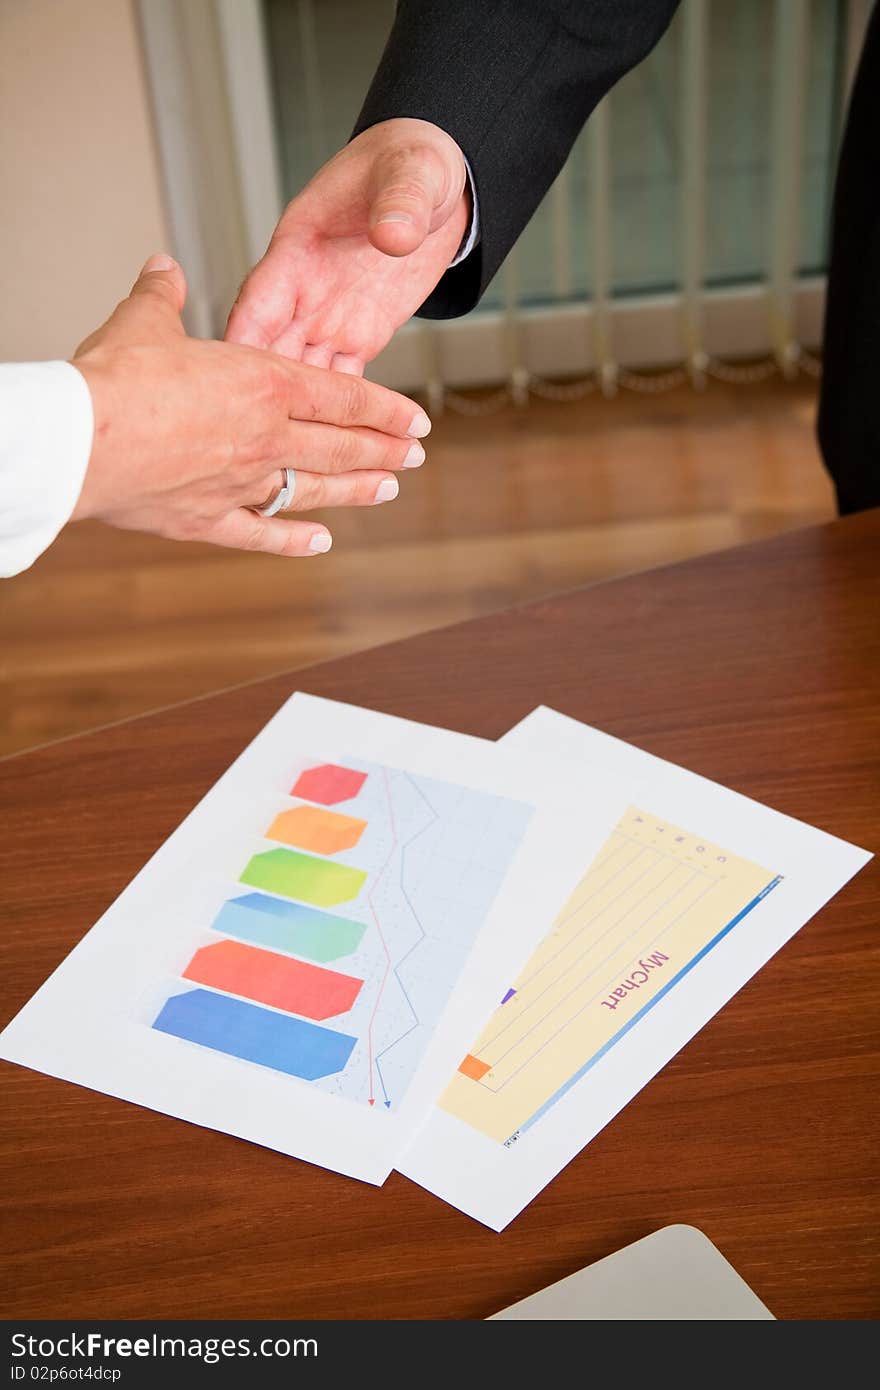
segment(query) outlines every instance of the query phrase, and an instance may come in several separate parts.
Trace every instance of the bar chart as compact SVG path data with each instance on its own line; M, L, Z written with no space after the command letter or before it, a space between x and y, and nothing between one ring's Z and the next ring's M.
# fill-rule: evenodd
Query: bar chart
M363 977L329 968L328 964L357 950L367 926L319 910L357 897L367 877L366 871L334 860L333 856L357 846L368 821L304 802L278 813L264 832L265 839L285 845L253 854L240 874L240 882L263 890L227 900L212 924L219 938L195 950L180 979L202 987L170 996L154 1020L155 1030L312 1082L344 1071L357 1041L357 1035L318 1025L350 1014L363 987ZM332 764L318 764L300 774L290 794L313 794L320 803L337 803L356 797L368 779L365 773Z
M528 824L533 809L520 803L361 760L329 761L305 759L273 813L258 827L232 874L237 882L192 947L152 1024L155 1030L246 1063L269 1068L351 1100L390 1110L402 1098L436 1021Z

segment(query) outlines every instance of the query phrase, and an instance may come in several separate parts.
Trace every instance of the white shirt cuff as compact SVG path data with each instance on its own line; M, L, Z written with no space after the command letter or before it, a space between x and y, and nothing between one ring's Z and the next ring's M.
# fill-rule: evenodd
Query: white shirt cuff
M0 363L0 578L24 571L52 542L72 515L81 491L91 453L94 424L92 401L85 379L74 366L62 360L38 363Z
M463 241L455 257L450 263L449 269L455 267L467 258L479 241L479 211L475 185L471 167L467 158L463 154L471 197L471 220Z

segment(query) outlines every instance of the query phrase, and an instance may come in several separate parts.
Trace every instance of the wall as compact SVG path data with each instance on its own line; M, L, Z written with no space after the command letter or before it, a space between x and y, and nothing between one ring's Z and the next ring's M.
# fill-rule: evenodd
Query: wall
M76 344L110 312L150 253L170 246L133 0L0 0L0 360L27 360L70 355Z

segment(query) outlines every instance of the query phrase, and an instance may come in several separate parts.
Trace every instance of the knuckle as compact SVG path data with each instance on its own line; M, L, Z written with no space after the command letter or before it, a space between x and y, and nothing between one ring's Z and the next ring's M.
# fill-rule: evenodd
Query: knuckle
M389 439L383 448L377 467L395 471L403 469L406 458L409 454L412 440Z
M301 535L298 527L293 527L285 536L280 551L282 555L290 557L296 557L302 555L306 547L306 543L305 538Z
M346 485L344 490L343 505L369 505L373 500L378 485L374 476L366 477L355 476L346 481Z
M435 152L430 144L421 140L411 138L400 143L388 153L386 167L389 183L396 183L399 188L421 188L423 181L423 171L427 163L434 160Z
M326 483L319 475L311 474L298 474L297 483L297 491L295 497L295 504L298 510L311 510L322 505L326 494Z
M377 402L380 427L392 435L402 434L405 428L401 400L394 392L383 388L381 392L381 399Z
M274 416L281 411L287 416L287 403L290 393L290 384L287 372L282 369L276 361L270 359L270 364L261 364L261 374L263 378L262 397Z
M396 194L422 202L436 198L441 192L447 180L446 161L432 142L412 137L389 153L386 166L387 178L383 186Z
M228 438L225 453L220 456L221 469L236 490L247 489L253 478L254 467L258 454L251 441L236 435ZM271 457L260 452L261 457Z
M400 202L414 202L421 203L425 196L425 191L419 180L406 171L401 176L386 183L383 190L383 201L390 204L396 204Z
M287 433L284 428L273 422L256 442L251 454L250 461L251 469L255 463L261 465L277 465L290 454L290 443Z
M169 530L165 533L173 536L173 538L185 541L197 540L203 538L207 529L205 519L195 514L186 514L175 518L173 524L169 523Z
M328 461L332 472L346 472L357 465L360 454L359 442L356 437L348 431L340 430L335 430L331 439L328 452Z
M242 549L249 551L259 551L263 549L265 538L266 528L255 516L253 522L248 524L247 528L242 537Z
M361 378L340 373L342 380L339 385L341 396L341 407L343 418L351 423L363 420L368 408L368 399L366 387Z
M259 419L267 424L275 421L282 410L286 413L287 384L285 376L276 361L263 349L246 347L235 349L246 356L236 364L241 372L239 377L240 387L247 385L246 395L249 401L250 410L256 412Z

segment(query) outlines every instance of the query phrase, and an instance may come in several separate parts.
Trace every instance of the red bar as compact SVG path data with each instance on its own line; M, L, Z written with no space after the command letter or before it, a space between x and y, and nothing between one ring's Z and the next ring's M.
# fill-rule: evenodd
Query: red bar
M334 805L352 799L358 795L368 774L333 764L323 764L303 771L292 789L292 795L324 805Z
M182 973L186 979L311 1019L322 1020L346 1013L351 1009L363 984L363 980L288 957L233 941L224 940L199 949Z

